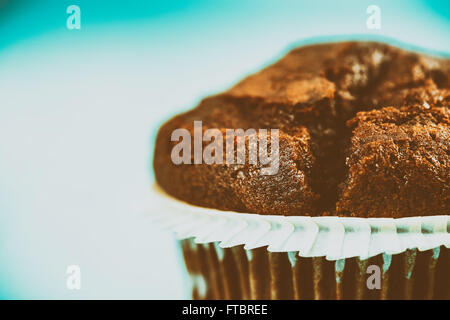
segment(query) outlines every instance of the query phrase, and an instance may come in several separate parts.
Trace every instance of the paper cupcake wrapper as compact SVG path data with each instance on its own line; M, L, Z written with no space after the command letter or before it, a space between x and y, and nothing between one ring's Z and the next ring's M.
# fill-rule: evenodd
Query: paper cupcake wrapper
M192 286L192 298L197 299L450 299L450 216L434 216L393 219L381 218L314 217L298 216L274 216L228 212L193 206L170 197L156 186L152 197L156 209L152 216L154 221L174 232L180 241L185 262ZM379 289L368 286L368 270L373 267L380 269Z
M191 278L192 298L199 299L338 299L450 299L450 250L442 246L428 251L421 251L414 249L395 255L382 254L363 260L352 258L330 261L322 257L303 258L298 256L296 252L269 252L264 248L245 250L242 245L229 248L221 248L218 243L196 244L192 238L180 241L187 270ZM374 266L380 268L378 287L368 285L369 277L367 271Z
M162 191L159 187L155 185L152 200L156 209L151 217L160 225L174 232L178 239L192 239L197 244L217 243L219 248L229 248L242 245L245 250L267 247L268 252L294 252L301 257L307 258L324 257L329 261L333 261L356 257L364 260L381 254L394 255L413 249L420 251L426 251L441 247L450 248L450 215L442 216L411 217L403 218L357 218L332 216L322 217L261 215L222 211L194 206L175 199Z

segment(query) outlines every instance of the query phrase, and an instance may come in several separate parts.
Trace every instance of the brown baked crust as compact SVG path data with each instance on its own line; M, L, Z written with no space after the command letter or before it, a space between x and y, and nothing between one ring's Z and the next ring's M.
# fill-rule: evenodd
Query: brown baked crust
M304 215L399 216L449 214L449 163L448 140L438 142L432 134L442 137L449 137L448 110L450 103L450 61L421 55L383 44L371 42L342 42L307 46L294 49L281 60L257 73L246 78L224 93L204 99L195 109L172 118L161 127L157 135L153 166L157 183L169 194L192 204L219 209L263 214ZM241 165L172 164L170 154L175 142L170 141L172 130L185 127L192 133L193 121L203 121L203 131L209 128L226 129L280 129L280 157L278 174L270 176L259 175L260 166L246 163ZM379 172L367 169L369 152L373 152L373 165L388 166L385 172L392 174L400 172L414 176L404 185L397 181L395 194L388 183L371 186L369 182L383 180ZM411 137L405 145L395 139L397 132L407 132ZM375 143L398 148L376 153ZM379 134L384 138L369 143L360 143L367 138ZM382 159L387 156L398 157L403 161L387 163ZM414 114L413 120L392 122L389 117L407 120L410 114ZM439 159L437 164L426 162L429 156ZM421 197L417 196L424 191L433 194Z
M355 215L360 212L364 212L366 217L403 217L415 215L444 215L449 213L450 193L450 114L448 108L431 108L427 110L420 106L411 106L398 109L391 107L365 112L358 113L356 117L349 121L348 125L354 128L346 163L349 169L346 180L342 185L339 200L337 204L337 212Z
M304 127L291 128L289 132L280 131L279 138L279 146L280 154L279 169L276 175L259 175L260 166L247 163L230 165L224 164L187 164L175 165L171 160L171 151L174 145L179 142L170 142L170 135L176 128L186 128L193 136L193 121L201 119L204 131L209 128L215 128L222 130L233 128L254 128L246 118L242 115L239 107L227 97L221 96L203 100L198 109L174 118L161 127L157 138L154 161L155 175L159 185L170 194L187 202L213 208L243 212L255 212L269 214L276 212L287 215L292 215L302 212L308 213L313 212L315 201L319 196L312 191L310 183L310 177L315 161L311 149L317 148L311 140L308 130ZM204 109L208 114L202 114Z

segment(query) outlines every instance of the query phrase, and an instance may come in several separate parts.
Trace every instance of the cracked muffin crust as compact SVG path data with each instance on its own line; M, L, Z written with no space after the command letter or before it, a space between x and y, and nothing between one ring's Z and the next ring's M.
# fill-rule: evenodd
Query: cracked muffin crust
M341 42L306 46L293 50L276 63L246 78L226 92L205 99L194 109L171 119L160 128L157 136L153 164L157 183L169 194L191 204L223 210L264 214L293 215L331 215L373 217L394 217L445 214L450 213L450 156L449 152L450 60L433 58L375 42ZM193 121L202 120L203 129L279 129L279 173L264 176L257 173L261 166L250 164L174 164L171 160L171 151L176 142L171 142L171 133L178 128L184 128L193 133Z
M338 203L336 207L337 212L353 214L363 212L368 217L382 216L399 218L414 215L444 215L449 213L450 193L450 163L449 159L450 151L450 117L449 109L444 107L435 107L425 111L419 106L411 106L398 109L391 107L365 112L358 113L356 117L348 121L348 125L354 129L346 159L348 170L346 180L342 185Z

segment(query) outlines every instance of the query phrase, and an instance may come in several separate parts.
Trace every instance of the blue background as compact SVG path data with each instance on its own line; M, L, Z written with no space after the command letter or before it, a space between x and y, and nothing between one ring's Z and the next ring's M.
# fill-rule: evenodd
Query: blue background
M148 219L150 210L156 210L150 196L153 176L150 167L154 136L159 125L173 114L192 107L205 95L224 90L246 75L276 60L296 43L334 39L387 37L387 41L401 42L446 54L450 53L450 10L448 1L393 0L388 1L364 0L329 1L267 0L156 1L56 0L40 1L0 0L0 296L7 299L36 298L44 299L113 298L184 298L188 296L183 281L182 264L171 235L154 227ZM81 266L82 290L67 290L66 285L66 267L72 264ZM381 9L381 30L366 29L366 7L376 3ZM81 7L81 30L68 30L66 8L73 3Z

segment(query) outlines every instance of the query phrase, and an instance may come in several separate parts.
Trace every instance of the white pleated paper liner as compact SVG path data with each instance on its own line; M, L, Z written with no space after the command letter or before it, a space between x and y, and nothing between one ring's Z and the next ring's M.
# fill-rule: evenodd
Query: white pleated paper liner
M328 216L324 217L259 215L216 210L194 206L178 200L166 194L162 189L155 185L153 189L152 197L153 207L152 218L161 226L174 232L178 239L194 238L195 243L207 243L216 242L223 248L244 245L245 250L266 246L269 252L297 252L302 257L324 257L328 260L336 260L354 257L358 257L363 260L382 253L391 254L398 254L410 249L416 248L420 251L430 250L443 245L450 249L450 215L397 218L361 218Z

